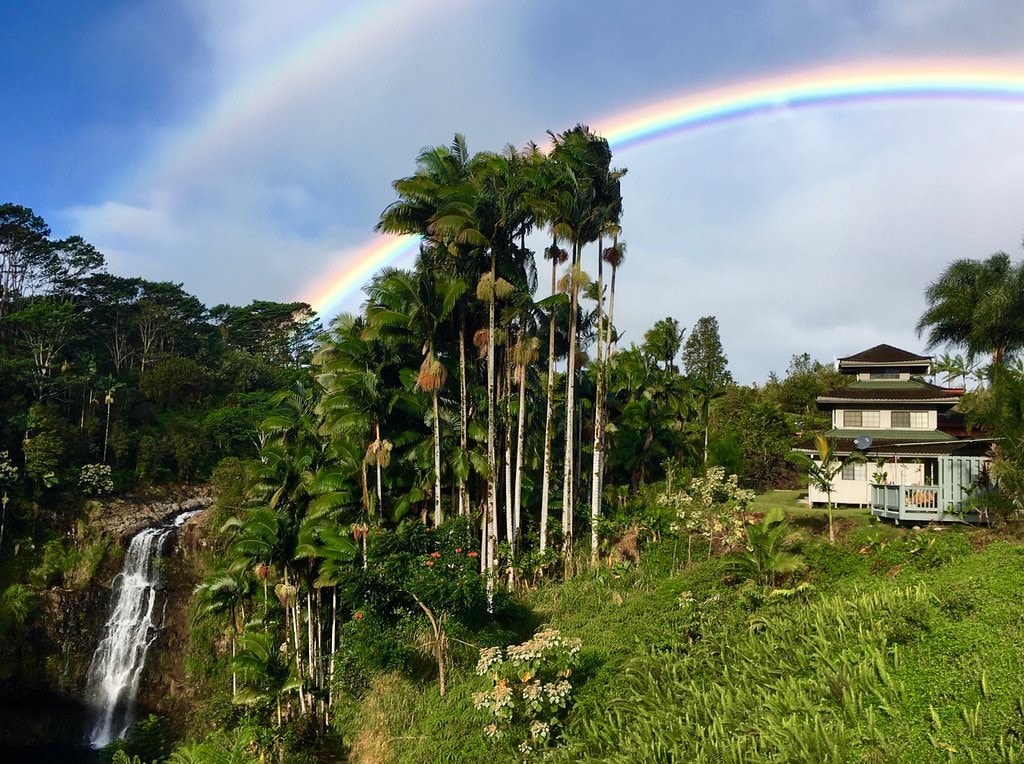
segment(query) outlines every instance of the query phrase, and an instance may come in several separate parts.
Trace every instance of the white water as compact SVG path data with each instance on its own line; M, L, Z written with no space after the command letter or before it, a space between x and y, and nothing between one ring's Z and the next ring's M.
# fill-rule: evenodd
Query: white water
M111 607L103 635L94 653L88 674L87 697L95 710L96 716L89 734L89 744L97 749L123 735L134 720L136 694L150 644L154 641L162 624L153 621L160 575L155 560L164 553L165 544L178 526L198 512L191 511L177 515L172 523L142 530L132 538L126 554L122 571L115 582Z

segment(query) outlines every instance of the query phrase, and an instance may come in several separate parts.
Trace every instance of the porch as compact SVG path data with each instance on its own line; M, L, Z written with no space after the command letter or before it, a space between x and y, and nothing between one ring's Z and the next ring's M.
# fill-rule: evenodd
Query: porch
M963 457L945 456L938 459L938 481L937 485L870 484L870 502L872 514L877 517L894 520L897 524L904 522L962 522L978 524L981 520L978 512L972 509L964 510L978 484L978 478L983 470L981 457Z

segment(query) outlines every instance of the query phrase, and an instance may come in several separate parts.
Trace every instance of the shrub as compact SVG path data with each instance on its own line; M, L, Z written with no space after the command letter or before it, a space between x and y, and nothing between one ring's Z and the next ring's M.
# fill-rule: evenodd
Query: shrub
M688 492L676 492L674 497L664 496L663 501L674 501L677 516L676 529L706 537L712 545L715 541L727 548L737 546L743 539L745 531L745 512L756 495L754 491L740 487L738 476L734 474L726 478L724 469L720 467L710 467L704 476L692 479Z
M529 755L551 745L570 705L573 687L569 679L578 662L581 640L563 638L557 630L548 630L537 633L529 641L506 648L492 647L481 650L475 673L491 678L492 689L474 695L474 707L491 712L492 720L484 729L484 735L492 738L511 737L519 742L519 752Z
M87 464L82 466L78 480L78 486L84 495L93 496L111 492L114 488L111 467L105 464Z

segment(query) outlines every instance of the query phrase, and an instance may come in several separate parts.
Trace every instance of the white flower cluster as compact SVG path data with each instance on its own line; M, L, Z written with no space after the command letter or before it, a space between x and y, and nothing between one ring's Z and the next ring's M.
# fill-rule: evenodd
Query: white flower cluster
M550 725L547 723L539 720L535 720L530 727L531 740L545 739L549 737L550 733Z
M8 486L17 481L19 473L18 469L11 461L9 455L9 451L0 451L0 486Z
M531 639L521 644L510 646L508 650L508 659L515 664L519 665L540 659L546 656L563 650L571 657L575 657L581 649L581 640L562 637L559 631L551 629L539 632Z
M565 679L561 679L558 681L543 686L543 691L551 704L560 707L565 706L572 689L570 682Z
M96 495L111 492L114 488L110 466L103 464L87 464L82 466L78 482L79 487L85 495Z
M476 668L476 673L481 676L486 675L492 666L502 662L504 658L501 647L490 647L481 649L479 659Z

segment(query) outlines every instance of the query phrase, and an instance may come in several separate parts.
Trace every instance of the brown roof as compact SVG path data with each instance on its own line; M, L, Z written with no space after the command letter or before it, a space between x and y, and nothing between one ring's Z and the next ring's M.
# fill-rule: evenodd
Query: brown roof
M902 365L909 364L931 364L931 356L925 356L914 354L887 344L880 344L850 356L838 360L858 365L867 364L898 364Z
M895 401L918 402L940 402L954 405L960 397L960 391L949 389L923 382L916 382L899 385L871 386L867 383L854 383L819 397L818 403L835 403L849 401Z

